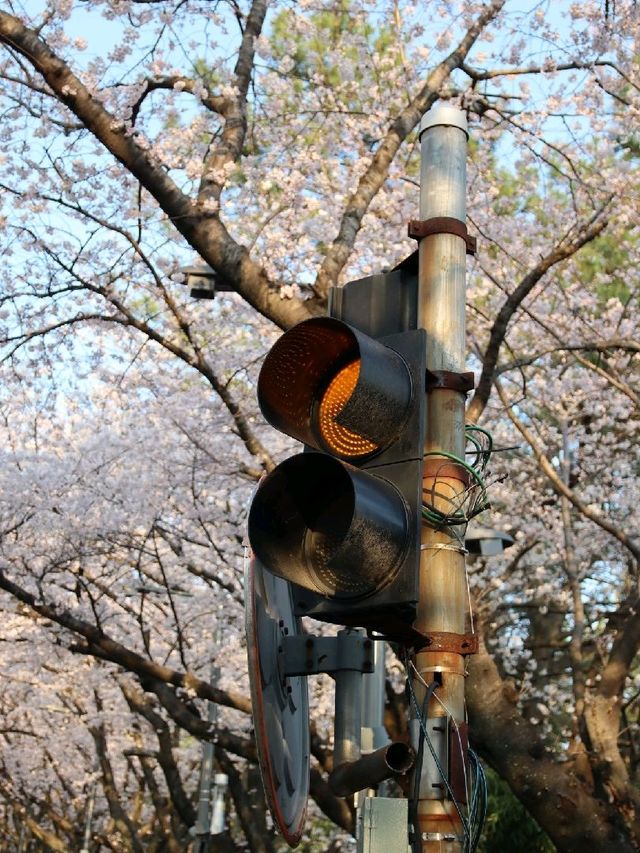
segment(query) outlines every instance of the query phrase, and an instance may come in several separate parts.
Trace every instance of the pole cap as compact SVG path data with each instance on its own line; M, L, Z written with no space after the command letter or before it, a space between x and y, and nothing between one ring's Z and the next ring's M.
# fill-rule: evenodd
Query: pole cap
M446 104L436 104L427 112L423 116L420 124L419 133L420 138L424 132L429 129L436 126L449 126L458 127L469 137L468 126L465 112L453 106Z

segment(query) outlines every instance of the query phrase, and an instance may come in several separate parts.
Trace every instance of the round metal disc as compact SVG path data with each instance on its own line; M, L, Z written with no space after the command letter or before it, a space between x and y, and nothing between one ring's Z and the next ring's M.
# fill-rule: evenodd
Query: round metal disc
M282 835L291 847L297 846L302 834L306 815L310 776L310 746L307 678L302 676L284 677L281 672L282 658L278 651L284 637L301 633L300 622L294 614L291 592L288 582L270 574L254 556L248 566L245 581L245 618L249 665L249 675L256 744L266 798L274 821Z

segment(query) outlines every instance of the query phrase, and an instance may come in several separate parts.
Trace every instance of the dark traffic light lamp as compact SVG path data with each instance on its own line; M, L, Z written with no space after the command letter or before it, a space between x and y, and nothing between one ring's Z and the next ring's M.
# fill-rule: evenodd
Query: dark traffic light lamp
M422 467L424 428L425 334L417 329L373 336L366 331L388 331L389 322L377 320L364 329L354 326L359 316L375 317L375 310L349 312L349 298L340 300L349 323L335 317L306 320L283 335L265 358L258 382L258 397L265 419L279 430L306 444L305 452L284 461L267 476L256 492L249 515L249 537L255 554L270 571L291 582L298 613L341 624L363 626L397 636L407 631L414 617L418 593ZM403 284L400 273L350 283L343 288L358 288L354 306ZM397 306L402 306L402 293L398 293Z
M258 491L252 505L249 523L249 534L253 549L270 571L313 592L346 602L369 596L392 581L406 552L410 536L408 508L398 490L391 482L351 467L321 453L306 453L288 459L275 469Z

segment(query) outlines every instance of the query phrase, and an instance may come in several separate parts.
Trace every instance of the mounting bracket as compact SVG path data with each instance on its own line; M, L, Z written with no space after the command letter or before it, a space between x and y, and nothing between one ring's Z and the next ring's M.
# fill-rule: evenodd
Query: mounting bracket
M282 636L278 648L279 668L283 678L300 675L305 676L322 673L335 673L345 671L352 671L370 674L374 669L374 655L373 640L357 632L341 631L337 636L327 637L308 635L290 635Z

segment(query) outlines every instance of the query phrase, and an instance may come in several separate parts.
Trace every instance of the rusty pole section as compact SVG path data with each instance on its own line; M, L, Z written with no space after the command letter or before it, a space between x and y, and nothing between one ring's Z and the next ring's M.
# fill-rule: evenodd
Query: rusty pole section
M420 126L421 148L420 219L427 235L420 240L419 258L418 325L427 331L427 370L441 379L427 386L427 426L425 450L424 502L449 515L461 504L467 486L464 469L449 458L430 454L440 450L464 460L465 444L465 393L455 378L465 370L465 279L467 246L464 236L456 232L456 219L463 231L466 220L466 181L467 125L464 112L447 105L436 106L424 115ZM457 639L464 635L468 604L465 572L464 527L423 523L422 534L420 595L416 628L431 640L412 658L416 669L410 673L414 695L436 758L423 735L422 759L416 820L423 853L461 853L464 845L464 828L441 771L448 775L450 787L454 785L452 765L458 764L458 778L466 761L466 745L459 747L464 738L464 712L464 656L455 648ZM418 748L421 727L414 704L411 725L413 744ZM463 816L466 812L464 792L458 784L456 795ZM453 233L437 233L446 227L434 220L445 217ZM435 681L438 687L427 690Z

